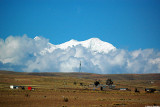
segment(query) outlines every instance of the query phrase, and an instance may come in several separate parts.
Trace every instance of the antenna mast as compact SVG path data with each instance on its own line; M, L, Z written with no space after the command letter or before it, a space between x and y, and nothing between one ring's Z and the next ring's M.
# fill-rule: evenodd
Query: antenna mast
M81 62L80 60L79 72L81 72Z

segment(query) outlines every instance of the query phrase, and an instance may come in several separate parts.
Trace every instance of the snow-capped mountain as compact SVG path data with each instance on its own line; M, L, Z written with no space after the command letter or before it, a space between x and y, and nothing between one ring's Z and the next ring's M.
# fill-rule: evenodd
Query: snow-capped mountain
M117 49L111 44L100 40L101 39L96 38L92 38L84 41L80 41L74 40L73 39L69 41L58 45L53 45L55 44L48 43L48 48L47 46L44 50L43 49L41 53L44 54L47 52L51 53L52 52L56 49L60 49L64 50L70 47L71 48L74 46L80 45L90 50L91 51L101 53L108 53L109 51L113 51ZM35 41L41 40L41 38L37 36L33 39L35 39Z
M83 41L81 41L71 40L62 44L56 46L61 49L65 49L69 47L78 46L76 45L81 45L86 48L90 49L92 51L102 53L107 53L112 50L113 50L117 49L111 44L106 42L104 42L97 38L93 38Z

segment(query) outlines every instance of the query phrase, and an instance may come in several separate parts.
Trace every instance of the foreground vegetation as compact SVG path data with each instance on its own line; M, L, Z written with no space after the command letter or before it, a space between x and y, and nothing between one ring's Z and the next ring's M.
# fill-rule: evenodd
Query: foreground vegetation
M110 106L135 106L137 107L153 105L160 105L160 94L158 90L154 93L145 93L144 88L153 88L160 89L160 78L159 74L147 74L143 75L139 74L139 75L128 74L122 75L118 74L108 75L103 75L83 73L79 74L79 73L26 73L20 73L4 71L0 71L0 103L1 107L4 106L41 106L50 106L61 107L65 106L69 107L80 106L105 106L103 107ZM107 78L111 78L116 86L116 88L128 88L132 91L113 90L109 89L102 91L98 88L91 86L97 79L101 84L105 84ZM16 85L25 86L26 88L25 90L19 89L10 89L9 86L11 85ZM32 91L27 90L27 86L31 86L36 89ZM134 93L135 86L141 93Z

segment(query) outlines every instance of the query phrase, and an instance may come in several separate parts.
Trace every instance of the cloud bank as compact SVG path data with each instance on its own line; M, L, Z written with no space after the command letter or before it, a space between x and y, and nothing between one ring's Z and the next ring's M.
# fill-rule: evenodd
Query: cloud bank
M160 73L160 52L156 50L152 49L146 49L142 50L142 49L131 51L126 50L122 49L116 49L115 50L113 46L108 47L113 49L108 50L105 52L101 51L97 51L93 49L93 45L96 46L96 42L92 42L91 46L87 44L88 47L86 47L73 40L71 41L76 43L78 44L62 48L59 47L63 45L56 45L49 43L49 40L45 38L41 37L37 37L33 39L28 37L25 35L23 36L10 36L4 40L0 38L0 70L9 70L23 72L78 72L79 70L79 65L81 60L82 64L82 72L84 72L104 74L137 73ZM100 49L103 46L99 45Z

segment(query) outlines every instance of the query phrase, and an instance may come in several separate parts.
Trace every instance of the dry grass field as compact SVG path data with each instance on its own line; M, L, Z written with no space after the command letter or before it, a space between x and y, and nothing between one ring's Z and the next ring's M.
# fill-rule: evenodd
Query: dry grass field
M160 92L156 91L155 93L145 93L145 88L153 88L160 89L160 74L118 74L102 75L98 74L80 73L24 73L5 71L0 71L0 107L6 107L10 106L11 107L23 106L29 107L27 106L42 107L120 107L124 106L127 107L135 107L156 106L160 106ZM99 80L101 84L105 84L105 81L109 78L111 78L117 88L128 88L132 91L113 90L109 89L102 91L98 88L90 86L88 84L93 84L95 80ZM25 86L26 88L25 90L19 89L10 89L9 86L12 85ZM31 91L26 89L30 86L36 89ZM141 93L135 93L134 90L136 87ZM79 85L83 82L83 86Z

